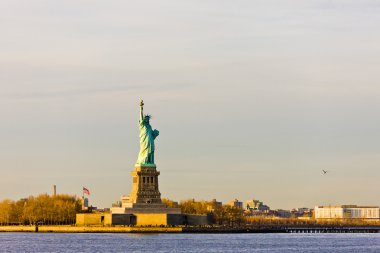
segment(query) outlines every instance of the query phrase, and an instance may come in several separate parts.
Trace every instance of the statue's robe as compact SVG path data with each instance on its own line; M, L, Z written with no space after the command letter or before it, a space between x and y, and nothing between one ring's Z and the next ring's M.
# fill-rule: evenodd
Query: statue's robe
M138 159L136 163L137 164L154 164L154 154L155 148L154 139L159 135L159 131L157 130L153 130L150 124L145 122L142 120L139 121L140 135L140 149Z

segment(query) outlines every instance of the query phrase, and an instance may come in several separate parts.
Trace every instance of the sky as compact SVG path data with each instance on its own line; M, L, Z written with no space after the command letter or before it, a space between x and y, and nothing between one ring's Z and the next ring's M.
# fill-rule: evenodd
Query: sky
M58 192L82 196L82 185L91 190L90 205L108 208L123 195L129 195L131 188L131 175L139 150L138 114L140 97L145 100L145 112L153 116L150 124L161 132L156 141L156 160L162 197L179 201L185 199L209 200L215 198L220 201L258 199L274 209L343 204L379 205L380 154L380 82L380 2L375 0L234 0L212 0L112 1L2 0L0 6L0 199L17 199L41 193L51 193L54 183ZM329 171L325 176L322 169Z

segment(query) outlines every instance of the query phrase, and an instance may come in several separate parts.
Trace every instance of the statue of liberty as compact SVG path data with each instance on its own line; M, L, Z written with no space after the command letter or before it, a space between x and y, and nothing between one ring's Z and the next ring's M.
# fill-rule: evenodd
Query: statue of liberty
M140 105L140 117L139 122L140 136L139 134L140 140L140 149L138 159L136 163L136 164L141 165L154 165L154 155L155 147L154 142L155 138L159 135L159 131L155 129L154 131L151 126L149 120L150 122L151 116L149 115L144 115L143 112L143 108L144 104L142 99Z

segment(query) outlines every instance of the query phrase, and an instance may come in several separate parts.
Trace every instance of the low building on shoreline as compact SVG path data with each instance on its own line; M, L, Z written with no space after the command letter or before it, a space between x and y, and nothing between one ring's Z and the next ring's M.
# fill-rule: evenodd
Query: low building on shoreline
M380 210L378 206L367 206L347 205L340 205L336 206L315 206L315 219L375 219L379 220L380 214Z

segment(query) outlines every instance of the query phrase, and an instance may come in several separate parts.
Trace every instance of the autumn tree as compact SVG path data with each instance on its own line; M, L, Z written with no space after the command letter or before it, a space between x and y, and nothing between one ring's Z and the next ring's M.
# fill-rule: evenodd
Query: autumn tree
M162 203L166 204L169 208L178 208L179 206L178 202L176 202L172 200L164 198L162 199Z
M71 224L75 223L76 213L81 209L81 202L77 197L63 194L54 196L50 196L46 194L42 194L35 197L31 196L26 199L22 199L16 202L9 200L0 201L0 223L15 224L35 224L38 220L46 224Z

